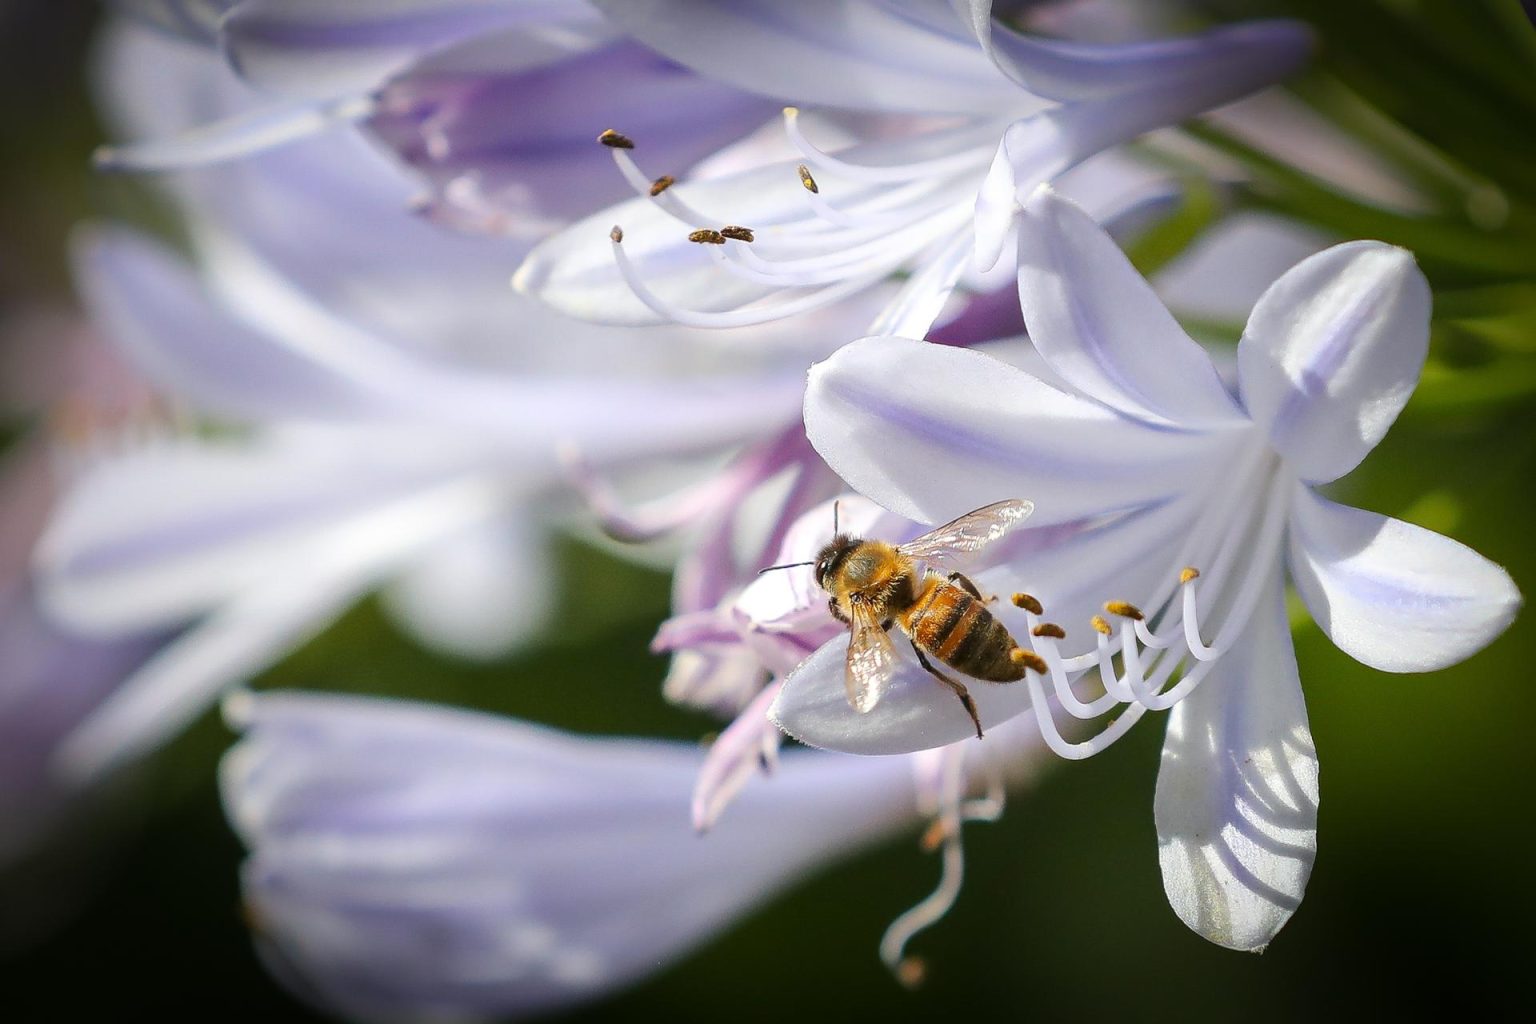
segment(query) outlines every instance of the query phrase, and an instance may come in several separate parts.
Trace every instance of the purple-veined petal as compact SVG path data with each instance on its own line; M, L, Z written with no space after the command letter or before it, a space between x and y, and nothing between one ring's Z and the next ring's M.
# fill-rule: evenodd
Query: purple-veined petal
M979 112L1013 109L1030 101L994 67L953 17L947 32L938 19L915 17L893 5L856 0L832 6L821 0L595 0L596 6L638 40L708 76L787 101L896 112L975 115Z
M276 338L257 332L219 310L200 288L190 269L158 245L127 231L102 227L76 237L75 274L93 316L112 342L124 349L140 370L173 395L204 410L239 416L304 414L313 417L348 416L381 406L351 377Z
M678 177L712 151L749 133L778 112L769 102L701 78L632 42L620 42L543 67L505 71L481 68L459 71L419 67L387 85L367 126L434 185L440 214L454 221L508 234L541 235L570 219L633 194L595 138L602 129L613 126L637 141L646 164Z
M1150 594L1178 569L1170 565L1178 541L1193 520L1194 502L1187 500L1134 511L1102 523L1078 523L1017 529L986 552L999 560L971 576L984 595L1005 597L989 607L1017 639L1027 639L1025 617L1005 600L1020 589L1042 601L1045 620L1064 626L1067 636L1060 649L1069 656L1093 650L1095 636L1087 621L1109 599L1128 600L1151 611ZM895 754L927 749L974 738L974 726L951 691L927 674L916 660L905 637L893 630L901 662L897 677L873 710L862 715L849 706L843 679L847 635L846 628L793 671L769 714L780 727L802 742L822 748L861 754ZM1031 708L1025 683L993 683L965 678L989 740L994 727Z
M403 509L443 488L477 464L471 459L457 465L429 443L413 453L400 436L386 459L376 446L390 442L389 434L336 439L316 432L266 439L244 446L220 446L186 442L163 446L101 464L81 478L63 498L35 555L41 592L49 611L75 628L103 635L172 625L212 609L240 591L275 575L298 574L333 546L337 553L371 544L352 527L395 506Z
M500 489L482 480L457 482L388 504L292 545L260 575L253 573L225 601L145 663L60 744L59 766L72 778L90 779L152 748L177 731L227 689L245 681L320 630L372 585L453 532L477 525L500 508L504 496Z
M1453 665L1488 645L1510 624L1521 603L1520 594L1506 571L1456 540L1399 520L1327 501L1304 486L1296 487L1290 523L1290 564L1296 586L1316 622L1342 650L1367 665L1390 672L1427 672Z
M1428 285L1409 252L1371 240L1337 245L1298 264L1266 290L1254 308L1238 350L1240 395L1252 418L1267 431L1275 448L1285 456L1298 476L1310 482L1328 482L1352 470L1381 439L1407 401L1418 380L1427 353L1430 303Z
M1096 404L1052 388L1024 372L981 353L895 338L864 338L812 368L805 403L806 434L828 464L855 489L899 515L921 523L938 523L1003 498L1020 497L1035 501L1033 525L1048 525L1151 503L1187 491L1226 447L1222 437L1154 429L1122 418Z
M550 559L548 535L525 517L509 513L474 528L451 534L425 550L383 592L385 606L402 626L423 643L454 656L488 660L504 656L531 640L547 626L556 604L558 578Z
M386 0L360 4L350 0L242 0L219 25L225 56L244 78L265 89L299 95L324 96L369 89L414 60L464 39L516 25L553 30L565 28L570 35L592 35L591 14L578 0Z
M1115 44L1077 42L1025 34L995 23L992 18L992 0L968 0L956 5L991 58L1006 75L1035 95L1062 101L1130 96L1139 91L1185 80L1258 79L1262 85L1282 78L1299 67L1311 49L1312 35L1303 23L1279 20L1250 22L1216 28L1201 34L1186 37Z
M627 985L667 964L813 868L881 838L915 817L911 767L903 760L854 759L812 754L785 757L776 776L750 788L707 836L701 838L688 822L688 796L703 755L693 744L581 738L476 714L423 705L299 694L269 694L231 703L247 735L227 756L221 773L226 809L252 854L244 870L245 893L265 956L287 984L333 1011L355 1018L505 1018L568 1006Z
M1193 429L1246 424L1246 418L1228 393L1204 349L1191 340L1119 248L1084 211L1043 185L1026 204L1019 231L1018 269L1021 306L1031 340L1055 372L1081 392L1131 416Z
M1299 907L1315 856L1318 797L1318 762L1309 728L1284 605L1284 591L1278 556L1268 571L1265 595L1233 649L1227 652L1201 686L1172 709L1156 787L1155 810L1164 887L1173 908L1184 923L1210 941L1237 950L1261 951Z

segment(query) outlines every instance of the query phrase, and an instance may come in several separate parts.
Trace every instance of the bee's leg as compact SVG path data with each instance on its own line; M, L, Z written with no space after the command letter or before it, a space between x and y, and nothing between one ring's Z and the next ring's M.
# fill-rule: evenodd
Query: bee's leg
M969 593L974 597L987 603L991 603L997 600L997 594L987 597L983 596L974 582L960 572L952 572L947 577L948 581L957 585Z
M946 675L935 668L914 641L912 646L922 667L957 695L973 722L978 740L983 737L983 731L975 704L966 686L962 683Z
M851 620L842 611L835 595L829 598L828 606L831 614L838 621L845 624L850 624Z

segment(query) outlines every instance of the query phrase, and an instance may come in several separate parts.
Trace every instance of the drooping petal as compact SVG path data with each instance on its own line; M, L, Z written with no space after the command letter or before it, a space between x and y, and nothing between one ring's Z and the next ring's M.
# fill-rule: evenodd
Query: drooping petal
M227 812L252 852L244 872L245 893L266 955L287 985L352 1019L472 1019L520 1016L588 1000L660 969L812 868L885 836L915 815L910 768L904 761L812 755L785 757L776 776L748 790L708 835L700 838L688 822L688 796L703 755L693 744L580 738L475 714L421 705L297 694L256 695L237 710L247 736L226 758L221 778Z
M660 52L708 76L787 101L897 112L974 115L981 111L1014 108L1029 101L995 69L957 21L915 17L893 5L858 1L832 6L818 0L597 0L595 5L630 34Z
M1262 951L1299 906L1315 857L1318 798L1318 762L1309 728L1286 616L1280 559L1276 557L1257 610L1233 649L1226 653L1203 683L1172 710L1156 787L1155 810L1164 887L1173 908L1186 925L1212 942L1238 950Z
M1255 75L1274 82L1300 67L1310 50L1313 38L1303 23L1283 20L1257 21L1221 27L1193 36L1117 44L1089 43L1047 38L1015 31L992 20L993 0L965 0L956 5L993 61L1009 77L1035 95L1062 101L1127 96L1145 89L1191 79L1216 79Z
M1247 409L1302 480L1328 482L1352 470L1381 439L1407 401L1418 380L1427 353L1430 298L1427 284L1409 252L1379 242L1359 241L1337 245L1300 263L1273 284L1256 303L1238 350L1240 394Z
M259 574L253 572L231 587L230 597L137 670L60 744L59 764L72 778L89 779L153 748L180 729L226 690L247 680L325 626L359 596L406 561L458 530L475 526L499 508L500 491L478 480L405 497L291 544Z
M1521 597L1507 571L1455 540L1399 520L1331 502L1298 485L1293 501L1290 534L1291 572L1299 592L1318 624L1343 651L1371 667L1394 672L1425 672L1447 667L1477 652L1503 632L1519 609Z
M1206 352L1187 335L1117 245L1083 210L1044 186L1026 203L1019 231L1018 273L1021 304L1032 342L1058 374L1083 393L1132 416L1191 429L1244 425L1246 420L1221 381Z
M559 26L569 23L586 31L593 16L576 0L392 0L386 3L357 4L351 0L243 0L221 21L220 34L225 56L244 78L265 89L307 96L325 96L368 89L412 61L461 40L514 25Z
M1020 497L1034 501L1033 525L1047 525L1152 503L1192 488L1205 468L1223 453L1225 441L1218 436L1159 430L1125 419L1093 403L1050 387L1028 374L981 353L901 339L875 337L854 342L811 370L805 401L806 434L829 465L854 488L899 515L921 523L938 523L1003 498Z
M100 635L169 626L206 611L243 589L280 572L299 572L332 546L353 547L353 526L396 505L402 508L452 481L455 465L401 445L384 458L368 444L369 436L338 439L316 434L279 439L266 438L246 446L181 443L155 448L101 464L81 478L64 497L35 556L41 588L48 609L73 627Z
M158 245L130 232L102 227L76 237L75 275L96 320L111 341L126 350L138 368L165 390L203 410L235 416L296 415L327 418L380 409L381 403L336 367L247 326L219 310L200 288L190 269Z

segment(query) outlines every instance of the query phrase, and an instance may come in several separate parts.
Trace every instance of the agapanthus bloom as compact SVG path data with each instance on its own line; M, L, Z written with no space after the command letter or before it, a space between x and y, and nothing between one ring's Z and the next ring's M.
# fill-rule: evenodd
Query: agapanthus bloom
M594 321L637 324L664 321L719 327L774 320L839 301L903 270L913 275L875 323L875 333L912 331L909 322L941 307L962 276L997 274L1005 282L1007 245L1018 201L1033 188L1142 133L1178 122L1276 82L1300 66L1310 37L1294 22L1264 22L1225 27L1189 38L1110 44L1058 40L1027 34L995 22L990 1L960 5L856 0L841 4L752 0L718 4L671 0L657 3L601 3L604 13L642 41L707 75L788 100L901 116L872 128L832 116L805 132L796 107L785 111L790 152L771 163L674 186L670 167L641 171L645 140L638 135L615 142L614 158L640 197L576 224L535 249L520 269L515 284L566 312Z
M1000 611L1050 669L1015 685L972 687L985 725L1033 708L1051 749L1073 759L1099 752L1150 711L1171 711L1155 805L1165 887L1179 917L1209 939L1235 949L1260 949L1271 939L1300 903L1315 851L1318 770L1287 626L1284 584L1287 572L1319 625L1347 654L1384 671L1430 671L1463 659L1493 640L1512 620L1520 597L1505 571L1453 540L1387 517L1333 503L1314 489L1349 473L1383 436L1413 391L1427 350L1428 290L1409 253L1376 242L1347 242L1306 259L1275 282L1256 304L1238 349L1235 395L1106 235L1072 204L1043 189L1026 205L1018 252L1020 298L1031 339L1067 391L983 355L895 338L865 338L813 369L806 402L807 433L827 462L854 487L893 511L919 522L939 521L1007 495L1035 501L1034 525L1074 524L1071 540L1013 564L1004 594L1018 593L1017 607ZM961 708L913 662L871 714L854 713L843 694L842 649L833 641L812 655L788 680L771 713L790 734L817 746L869 754L908 751L961 740L972 727ZM1046 713L1049 694L1074 718L1118 715L1089 738L1072 743ZM1097 697L1075 689L1086 678L1103 686Z
M306 694L240 695L231 699L229 712L246 737L228 754L221 772L226 809L252 853L242 876L249 914L266 962L295 993L354 1020L483 1019L528 1015L595 998L660 969L806 873L933 816L933 845L944 847L944 882L934 896L895 924L886 944L894 949L952 901L959 885L959 833L964 821L995 814L997 795L967 800L968 775L1021 777L1030 767L1034 728L1000 731L994 750L956 748L907 758L864 759L801 750L782 757L771 781L740 795L728 817L701 838L687 821L687 796L704 757L695 744L576 736L467 712L404 703Z

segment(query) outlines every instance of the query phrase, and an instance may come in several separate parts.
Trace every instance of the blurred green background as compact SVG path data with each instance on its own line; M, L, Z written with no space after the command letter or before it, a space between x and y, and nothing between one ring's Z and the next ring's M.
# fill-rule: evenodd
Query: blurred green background
M966 887L956 911L912 947L930 963L929 984L912 994L892 983L874 954L883 927L933 886L938 863L911 838L815 877L692 957L617 999L575 1012L571 1018L928 1020L943 1017L1286 1020L1349 1013L1375 1017L1441 1011L1495 1017L1525 1001L1536 901L1530 725L1536 721L1536 682L1525 658L1536 644L1536 623L1527 613L1490 649L1448 672L1392 677L1355 664L1309 624L1297 632L1298 656L1322 769L1319 855L1304 905L1267 953L1256 957L1215 948L1190 933L1168 909L1159 878L1151 806L1161 729L1145 726L1100 758L1052 767L1033 791L1014 795L1002 823L970 828ZM1458 293L1437 306L1436 355L1450 384L1427 388L1367 463L1334 491L1342 499L1449 533L1506 567L1528 593L1536 583L1536 401L1532 401L1536 275L1518 269L1536 255L1523 204L1536 176L1536 74L1512 83L1505 62L1536 51L1512 19L1498 53L1483 52L1434 21L1451 8L1518 15L1518 4L1362 3L1345 6L1380 19L1376 49L1361 53L1359 17L1329 36L1322 65L1391 108L1400 84L1404 112L1445 135L1436 144L1481 154L1513 204L1510 218L1485 231L1489 249L1516 253L1510 265L1479 275L1432 251L1424 261L1439 290ZM98 848L103 869L80 895L81 913L0 952L0 1021L315 1019L267 979L251 953L238 908L239 849L218 808L213 767L231 735L211 716L143 770L127 799L141 827ZM667 579L571 544L563 551L562 614L584 626L561 642L489 667L441 661L399 637L370 602L268 673L258 684L405 695L494 710L583 731L697 738L718 724L663 704L658 691L665 664L645 649L667 606ZM0 93L6 105L0 187L0 303L69 302L62 241L72 222L104 211L103 187L87 174L87 154L100 137L81 78L96 5L41 1L0 6ZM1416 39L1483 90L1420 99L1421 50L1376 51L1406 24L1428 26ZM1279 182L1248 197L1261 206L1307 209L1303 184ZM42 863L0 883L0 915L56 864ZM1326 3L1268 4L1330 18ZM1379 222L1371 233L1391 239L1403 226ZM1399 59L1401 75L1374 82Z

